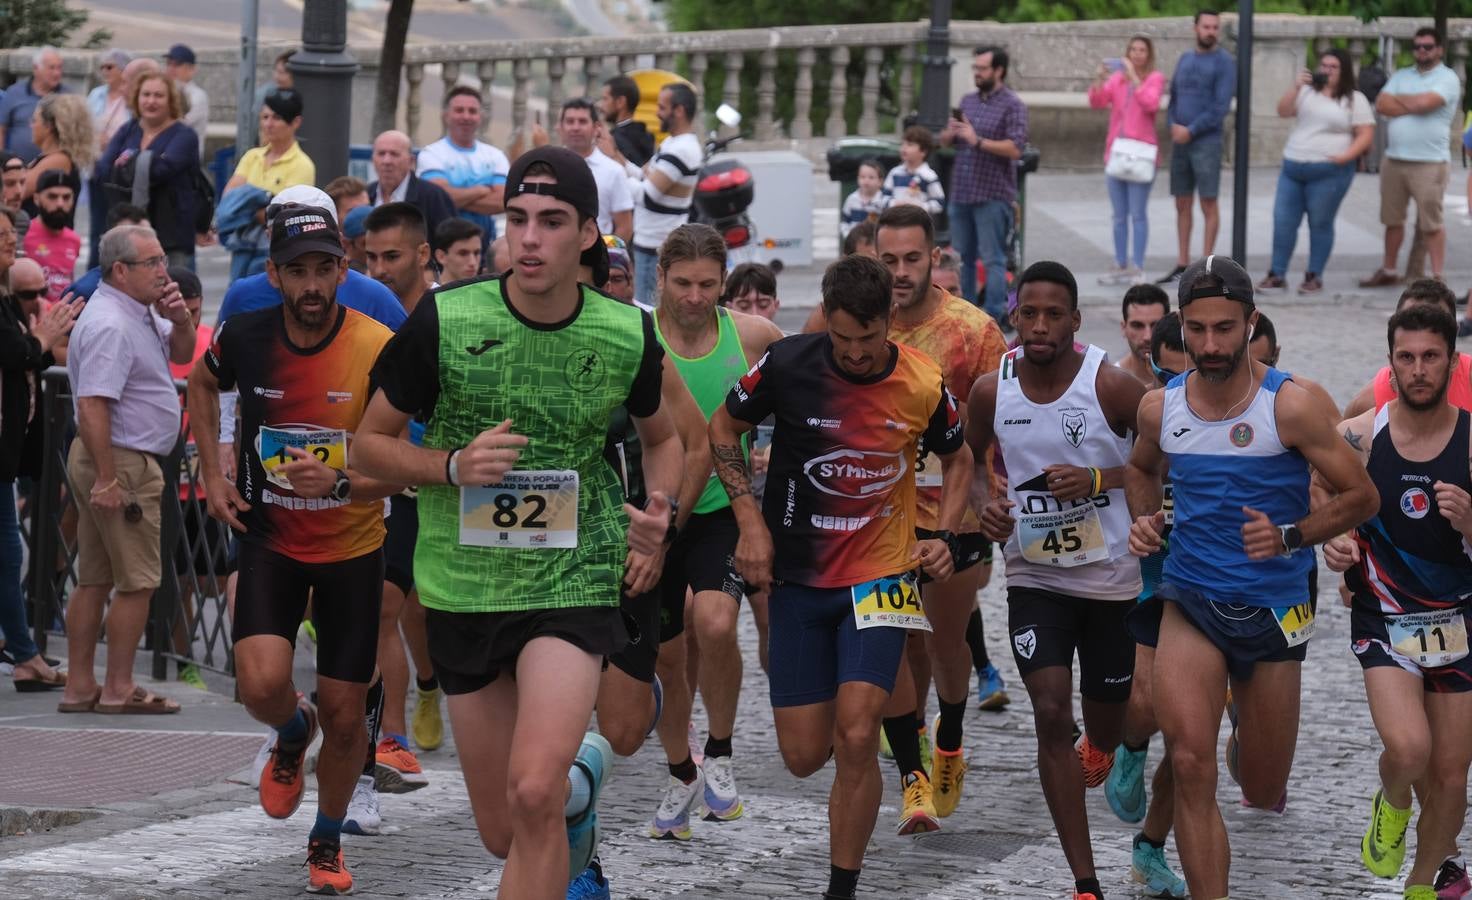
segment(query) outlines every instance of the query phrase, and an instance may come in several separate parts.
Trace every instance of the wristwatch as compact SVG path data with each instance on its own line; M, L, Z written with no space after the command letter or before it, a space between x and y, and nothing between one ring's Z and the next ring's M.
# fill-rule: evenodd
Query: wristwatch
M334 469L336 476L336 480L329 494L330 498L336 501L347 503L350 499L351 489L351 483L347 474L342 469Z
M1281 556L1287 557L1291 555L1303 545L1302 533L1296 524L1278 525L1281 540L1285 549Z
M961 546L958 538L950 530L937 530L931 533L931 538L942 541L946 546L952 558L953 565L959 565L961 560Z

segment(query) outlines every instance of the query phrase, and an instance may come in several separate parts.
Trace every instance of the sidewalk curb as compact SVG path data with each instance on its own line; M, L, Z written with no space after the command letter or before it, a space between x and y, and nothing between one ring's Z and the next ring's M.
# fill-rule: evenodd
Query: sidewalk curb
M76 809L51 809L20 807L0 807L0 837L17 836L40 831L51 831L64 827L78 824L102 816L103 812L98 810Z

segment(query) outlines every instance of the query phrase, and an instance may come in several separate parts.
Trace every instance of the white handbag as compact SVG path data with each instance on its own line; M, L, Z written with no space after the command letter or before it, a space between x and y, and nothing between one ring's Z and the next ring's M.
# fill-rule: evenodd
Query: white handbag
M1155 178L1158 146L1143 141L1121 137L1116 137L1112 144L1105 170L1106 175L1126 182L1149 183Z

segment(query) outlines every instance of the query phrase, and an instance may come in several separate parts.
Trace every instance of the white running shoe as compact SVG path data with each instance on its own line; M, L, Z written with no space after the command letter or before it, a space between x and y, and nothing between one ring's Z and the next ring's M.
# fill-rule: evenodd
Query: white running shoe
M698 767L696 778L688 785L673 775L669 776L669 781L650 828L650 834L653 838L686 841L691 839L690 819L692 810L698 810L705 790L705 776Z
M704 791L705 819L712 821L729 821L742 817L744 808L735 783L733 762L731 757L707 757L701 767L703 771L705 784Z
M357 835L378 835L382 822L379 797L375 789L373 776L360 775L351 796L343 823L342 830L347 833Z

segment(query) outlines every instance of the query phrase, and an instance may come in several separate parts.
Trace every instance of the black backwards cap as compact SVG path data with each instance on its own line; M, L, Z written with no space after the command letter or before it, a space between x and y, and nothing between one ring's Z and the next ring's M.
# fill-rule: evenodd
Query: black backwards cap
M572 206L582 217L597 220L599 208L597 183L586 161L576 153L565 148L548 145L534 149L518 157L511 167L505 184L504 199L506 203L523 194L534 194L551 197ZM580 264L592 269L595 287L607 283L609 258L605 242L600 239L581 255ZM524 182L527 169L539 161L551 168L555 182Z
M1178 306L1182 309L1194 300L1212 298L1224 298L1238 301L1250 307L1255 305L1253 283L1247 272L1233 258L1213 254L1190 264L1180 278L1178 289Z

